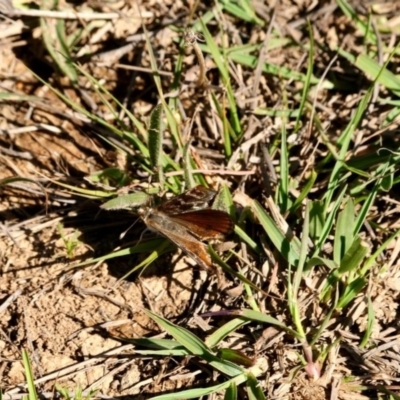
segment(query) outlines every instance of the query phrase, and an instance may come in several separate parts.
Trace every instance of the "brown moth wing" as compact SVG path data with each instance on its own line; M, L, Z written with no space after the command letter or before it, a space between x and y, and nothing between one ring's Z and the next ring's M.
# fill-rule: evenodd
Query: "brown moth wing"
M170 216L169 217L170 219L186 228L188 232L201 240L220 239L232 232L234 228L234 224L230 215L223 211L210 209L201 210Z
M216 195L215 191L208 189L201 185L199 185L189 190L162 203L157 209L161 212L165 213L169 215L173 214L174 215L187 212L188 211L193 211L210 207L210 204Z
M163 234L165 233L159 232L161 233L174 243L185 253L190 257L195 260L198 265L205 269L212 269L213 266L210 254L208 252L205 244L197 240L193 237L189 238L189 237L182 238L182 236L169 233Z
M162 214L149 214L143 218L144 221L148 227L157 231L175 244L184 252L197 262L202 267L206 269L213 268L211 257L207 251L205 244L204 244L188 233L185 227L169 219L166 220Z

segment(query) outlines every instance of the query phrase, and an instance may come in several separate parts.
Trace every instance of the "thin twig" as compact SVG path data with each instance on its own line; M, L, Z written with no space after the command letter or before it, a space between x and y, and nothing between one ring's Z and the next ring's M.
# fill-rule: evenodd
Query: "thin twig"
M11 303L12 303L21 295L22 291L23 290L18 289L5 300L0 306L0 313L1 313L6 310Z

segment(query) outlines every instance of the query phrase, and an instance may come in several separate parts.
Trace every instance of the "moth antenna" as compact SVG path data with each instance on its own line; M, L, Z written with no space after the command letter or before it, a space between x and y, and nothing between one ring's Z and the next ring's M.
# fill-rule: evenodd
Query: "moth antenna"
M137 223L140 218L138 217L125 231L120 234L119 239L122 240L130 229L134 227L133 226Z

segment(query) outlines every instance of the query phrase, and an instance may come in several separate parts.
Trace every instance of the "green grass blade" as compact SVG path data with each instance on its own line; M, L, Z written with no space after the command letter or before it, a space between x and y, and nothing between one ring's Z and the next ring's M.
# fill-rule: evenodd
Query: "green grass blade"
M340 298L336 306L336 310L340 310L344 308L352 301L353 301L365 286L368 283L365 279L360 277L356 279L346 286L345 290L343 294Z
M264 63L262 69L264 73L273 75L284 79L288 79L303 82L307 81L306 75L303 74L285 67L278 66L268 63ZM236 52L229 55L229 58L233 61L245 66L255 69L258 62L258 58L250 55L237 53ZM334 88L334 84L326 80L321 84L319 78L312 76L311 79L311 84L316 85L320 84L320 88L329 90Z
M354 202L350 197L346 203L345 207L339 214L337 219L335 235L334 244L334 260L338 265L342 259L344 255L348 250L354 239L355 213Z
M308 180L301 190L300 194L296 199L290 209L290 213L292 214L293 213L299 208L303 201L308 195L313 187L318 175L317 174L313 169L310 176Z
M293 282L292 284L289 278L288 285L288 297L289 307L292 317L293 323L296 327L299 337L301 337L300 341L303 342L306 336L303 328L301 320L301 316L300 305L298 299L298 294L300 286L302 279L304 267L308 252L309 230L309 203L307 203L305 211L305 215L302 234L301 241L301 248L298 266L294 273ZM289 265L289 277L291 276L291 265Z
M151 114L150 119L150 123L148 136L150 163L151 167L155 170L159 168L160 164L160 158L162 150L162 112L163 108L161 104L158 104L154 109Z
M146 314L171 335L180 344L190 351L191 354L196 355L202 357L213 357L213 354L209 348L205 344L205 343L192 333L186 329L173 324L169 321L156 315L148 310L145 310Z
M315 246L315 250L313 256L318 256L325 242L333 227L337 211L342 204L342 200L344 196L347 189L348 188L344 187L333 205L327 214L326 220L324 224L320 235Z
M338 272L339 274L343 274L347 272L353 271L359 267L361 263L364 259L368 251L369 245L360 239L362 238L356 237L341 261L340 266Z
M202 19L201 18L202 26L202 32L205 38L208 47L211 53L221 75L222 82L227 94L229 106L230 107L231 119L230 119L234 132L237 137L241 137L242 131L238 115L238 112L236 104L236 100L231 86L229 72L227 68L228 62L227 62L223 52L220 51L214 40Z
M243 369L227 361L221 360L216 357L205 344L205 343L192 333L186 329L173 324L169 321L160 317L153 313L145 309L146 314L164 329L192 354L201 357L216 369L228 376L236 376L243 373Z
M151 114L150 119L150 123L148 137L149 152L150 160L150 164L153 171L157 173L158 177L158 181L163 188L164 176L162 167L161 163L162 151L162 137L163 133L162 120L162 112L163 108L162 104L158 104L154 109Z
M367 23L360 18L356 12L347 1L343 0L337 0L337 3L341 9L344 14L350 19L356 23L357 28L361 31L363 35L367 35L369 33L368 37L368 41L371 42L375 42L375 41L372 36L372 32L370 31Z
M115 210L128 209L138 207L145 204L149 201L150 197L147 193L141 192L133 193L126 195L119 196L108 201L103 204L99 207L105 210Z
M235 382L231 382L230 386L227 388L225 393L224 400L237 400L238 396L238 392L237 385Z
M80 263L74 265L73 268L78 268L95 263L105 261L107 260L125 256L129 256L133 254L139 254L149 252L151 253L147 258L129 272L126 276L127 276L139 269L155 261L159 257L164 254L176 248L174 244L166 239L162 238L158 238L156 239L150 240L143 243L139 243L134 246L116 251L110 254L95 258L84 261Z
M235 311L233 314L239 317L245 318L251 321L255 321L266 324L270 325L274 325L286 331L295 337L301 340L301 336L295 331L293 329L289 328L284 324L280 321L268 315L258 311L243 309L244 310Z
M368 195L363 204L361 208L355 221L354 232L355 235L358 234L366 220L369 212L371 208L374 203L377 196L380 191L381 187L381 183L383 178L378 178L373 187L368 193ZM385 175L386 170L388 166L386 163L384 166L384 171L383 175Z
M367 295L368 303L368 315L367 326L363 337L361 342L360 343L360 348L364 348L367 346L372 335L375 322L375 313L373 303L369 295Z
M150 338L144 337L142 338L122 338L118 339L125 342L134 344L134 345L139 347L143 347L156 350L181 350L185 348L174 340L168 339L164 339Z
M178 392L151 397L149 400L176 400L197 399L228 389L231 385L233 383L237 385L242 383L247 380L247 376L243 373L240 377L232 379L221 384L216 385L205 388L191 389Z
M376 261L376 260L383 252L386 249L394 242L400 235L400 229L399 229L387 238L378 248L366 261L360 272L361 277L362 276L366 276L365 275L369 270L371 268L375 265Z
M235 225L235 233L242 241L243 242L258 255L262 254L262 250L256 241L255 241L241 228L237 225Z
M311 85L311 81L313 72L314 56L314 47L313 34L312 27L308 19L307 24L309 35L309 43L308 60L307 71L303 88L299 108L299 112L297 116L295 124L294 131L296 134L298 132L301 126L301 118L303 117L305 106L306 106Z
M223 129L223 133L222 135L225 152L226 157L229 158L232 153L232 145L231 136L235 140L237 140L237 136L232 127L226 115L226 111L224 107L220 104L214 92L211 93L211 94L214 105L222 122Z
M175 119L171 110L165 100L163 92L163 87L160 76L158 72L158 68L149 35L144 25L143 26L144 32L145 34L146 46L149 53L150 62L153 74L153 78L159 94L160 101L164 107L164 111L165 111L171 133L174 138L176 144L181 150L182 146L182 143L177 123Z
M272 219L265 211L257 201L254 201L252 206L254 214L260 222L269 238L277 249L288 262L293 265L297 265L300 256L301 246L299 241L295 236L290 240L286 237L282 231L278 228Z
M185 187L189 189L189 188L193 188L196 185L195 180L193 176L192 169L193 171L192 164L192 160L190 154L190 141L189 141L184 145L183 152L183 166L185 182Z
M319 265L324 265L328 267L331 271L338 269L339 265L332 260L320 257L313 257L307 261L307 265L305 269L305 270L309 270L310 269L314 266Z
M266 398L264 394L256 377L250 373L248 374L247 387L248 399L251 400L265 400Z
M286 121L283 119L281 129L281 140L280 163L280 168L279 191L279 204L281 213L285 213L287 211L289 202L289 168L288 157L289 153L287 148Z
M235 216L235 206L230 192L228 187L226 185L222 185L221 189L218 192L214 200L212 207L214 209L225 211L230 214L233 219Z
M340 178L340 174L343 167L344 161L349 148L350 143L356 129L360 123L369 102L372 92L372 87L370 87L366 94L362 98L358 106L355 114L347 126L344 132L339 139L338 142L341 146L339 158L335 164L331 174L327 190L325 197L325 212L330 205L336 189L339 185Z
M223 8L228 12L237 18L246 22L261 25L259 26L264 26L265 22L261 19L257 17L251 4L245 0L240 0L237 2L233 2L229 0L219 0L219 3L222 4Z
M254 365L254 360L247 356L242 352L238 350L227 348L219 348L217 352L217 356L222 359L233 363L239 365L246 367L250 367Z
M258 292L262 290L261 289L251 281L243 275L240 271L238 272L232 268L224 262L222 260L214 250L211 245L210 243L208 246L208 250L212 258L217 264L221 266L224 271L240 280L240 281L249 286Z
M22 359L25 373L29 396L28 397L29 400L38 400L38 396L36 390L36 388L34 382L34 378L28 353L26 352L28 351L24 350L22 352Z
M226 323L215 331L206 339L206 343L209 348L213 348L221 342L230 334L238 329L244 325L248 324L247 320L240 318L235 318Z

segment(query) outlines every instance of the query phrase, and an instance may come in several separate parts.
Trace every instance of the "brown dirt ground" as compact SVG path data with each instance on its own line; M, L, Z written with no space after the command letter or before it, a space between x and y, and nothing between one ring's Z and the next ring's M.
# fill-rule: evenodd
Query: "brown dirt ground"
M79 269L69 268L79 262L108 253L116 248L129 246L144 228L140 224L131 229L121 243L118 238L134 219L125 213L109 215L98 210L99 202L80 198L58 188L47 179L61 180L67 177L70 184L84 184L86 176L111 165L126 162L95 136L87 122L81 122L71 109L39 81L32 71L53 84L75 101L83 103L66 79L61 79L43 46L42 29L35 19L24 18L27 27L13 36L1 35L0 59L1 88L5 91L38 97L40 101L9 100L2 102L0 117L0 179L18 176L42 182L42 187L32 182L15 182L1 190L0 293L0 377L2 390L12 395L25 392L21 349L28 350L40 392L52 393L55 382L70 390L95 388L104 395L140 399L148 398L150 394L187 388L208 382L211 372L202 365L192 364L190 360L158 359L136 356L132 345L122 343L113 337L138 337L161 334L160 329L142 310L147 309L187 327L204 338L205 334L196 319L187 314L188 306L195 300L196 313L228 307L238 307L245 304L228 294L218 294L216 280L191 267L191 262L177 252L171 257L163 257L140 276L136 274L121 282L121 277L138 263L139 258L133 256L120 258ZM87 60L81 58L82 65L122 101L134 81L129 102L134 114L146 117L158 100L150 74L132 72L115 66L119 62L149 68L149 59L138 56L144 47L140 22L125 23L121 20L104 27L104 39L80 44L88 46L97 56ZM242 343L240 331L236 339L243 351L253 356L256 341L260 349L268 348L270 367L264 383L277 382L274 398L326 399L326 384L311 383L304 373L291 387L280 375L279 360L292 366L297 364L295 349L286 346L282 357L282 338L271 328L264 331L259 327L254 330L254 343ZM350 48L356 50L358 43L347 30L349 21L337 11L328 13L329 1L317 6L311 1L276 2L276 21L292 37L302 41L305 34L303 14L308 9L319 34L333 42L346 39ZM186 4L170 1L160 2L146 1L139 4L146 17L144 21L152 37L152 44L158 53L160 69L166 72L163 83L168 88L177 51L172 40L178 34L161 24L177 18L190 18ZM269 62L296 69L306 53L289 47L269 52ZM350 103L358 94L338 94L334 116L329 109L325 115L334 129L340 126L351 111ZM382 330L397 318L398 297L384 298L380 318ZM280 95L267 87L272 83L264 76L261 81L260 104L274 104ZM133 4L123 1L104 5L87 3L99 11L134 12ZM188 66L185 77L188 83L195 82L198 70L194 56L190 52L185 60ZM196 108L198 96L189 90L182 95L182 104L191 116ZM392 290L399 291L400 272L397 267L384 277ZM89 95L96 106L96 112L107 117L109 111L92 90ZM336 358L338 376L351 375L355 370ZM130 42L135 50L120 56L106 53ZM247 31L249 42L261 42L264 37L264 30ZM65 238L77 239L77 247L68 255L60 230ZM248 27L235 26L236 20L231 17L227 28L235 32ZM270 10L263 2L255 2L259 15ZM206 153L212 165L218 166L218 156L211 152ZM3 31L22 19L14 18L14 22L1 21ZM377 369L364 372L381 383ZM302 164L314 153L305 147ZM349 385L348 394L339 398L369 398L359 395L352 397ZM378 117L378 113L369 120L372 130ZM210 320L208 330L223 322ZM70 32L78 22L73 20L67 22ZM198 286L206 279L212 279L206 288ZM327 61L319 58L316 63L322 68ZM71 4L60 4L59 9L71 9ZM44 191L51 193L48 202L43 195ZM362 329L365 320L361 316L358 325ZM238 103L247 99L238 95ZM365 309L365 299L358 304ZM263 347L272 336L274 341ZM381 289L377 282L375 294ZM326 98L320 100L328 106Z

